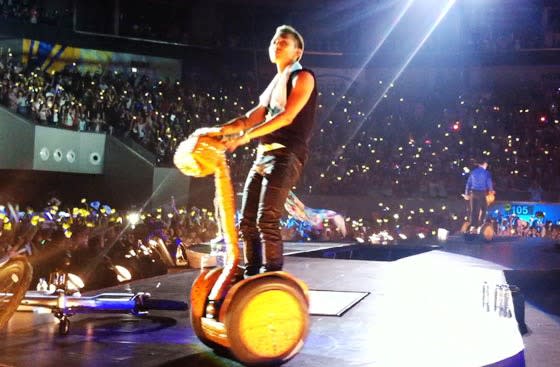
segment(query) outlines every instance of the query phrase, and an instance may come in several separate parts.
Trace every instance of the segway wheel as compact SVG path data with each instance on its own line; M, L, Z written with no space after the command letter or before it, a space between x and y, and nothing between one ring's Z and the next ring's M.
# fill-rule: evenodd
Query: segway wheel
M287 362L301 349L308 332L309 324L308 304L304 294L296 284L285 279L268 277L263 279L258 279L239 289L233 297L227 313L225 323L231 352L238 360L247 365L280 364Z
M493 239L495 232L493 227L492 224L486 224L482 227L480 232L485 242L491 242Z
M202 326L201 318L205 316L207 299L211 291L213 286L222 272L223 268L216 268L209 270L205 269L201 273L195 280L191 289L190 298L191 302L190 307L190 316L192 328L199 339L207 346L221 353L224 347L208 339L204 333Z
M32 279L33 268L24 256L16 256L0 268L0 330L4 328L18 307L28 289Z
M70 321L68 317L64 316L60 319L60 321L58 327L60 336L66 336L68 333L70 329Z

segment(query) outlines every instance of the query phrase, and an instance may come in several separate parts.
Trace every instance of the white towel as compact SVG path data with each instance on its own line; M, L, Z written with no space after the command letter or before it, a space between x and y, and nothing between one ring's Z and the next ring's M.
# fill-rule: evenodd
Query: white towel
M277 74L276 75L259 98L260 105L268 107L269 109L268 115L272 117L284 111L287 101L287 85L289 77L293 71L302 70L302 65L296 61L282 72Z

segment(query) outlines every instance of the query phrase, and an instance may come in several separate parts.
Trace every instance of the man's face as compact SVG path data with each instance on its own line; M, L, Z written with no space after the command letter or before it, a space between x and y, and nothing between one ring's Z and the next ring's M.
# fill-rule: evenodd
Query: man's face
M288 33L275 34L275 35L272 39L269 48L269 56L272 63L293 63L301 57L302 51L298 46L298 44L294 36Z

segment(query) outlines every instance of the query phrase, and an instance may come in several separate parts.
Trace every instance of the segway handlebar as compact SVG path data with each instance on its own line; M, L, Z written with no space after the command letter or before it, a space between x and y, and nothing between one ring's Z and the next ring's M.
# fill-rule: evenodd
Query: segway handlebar
M174 164L183 174L194 177L203 177L214 174L215 180L215 194L219 204L220 218L226 245L226 263L223 271L212 290L208 299L212 301L220 298L236 276L239 259L238 238L234 220L235 216L235 208L234 193L225 154L226 148L223 141L229 137L215 134L215 130L204 128L195 131L184 141L180 143L174 156Z

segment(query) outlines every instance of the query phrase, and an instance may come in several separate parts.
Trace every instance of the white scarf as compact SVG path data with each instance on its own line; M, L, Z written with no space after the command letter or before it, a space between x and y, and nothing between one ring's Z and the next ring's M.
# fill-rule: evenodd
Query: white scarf
M287 99L287 88L288 80L292 72L302 69L302 65L297 61L296 61L280 73L277 73L276 75L259 98L259 105L268 107L269 109L268 115L271 117L277 115L285 110Z

